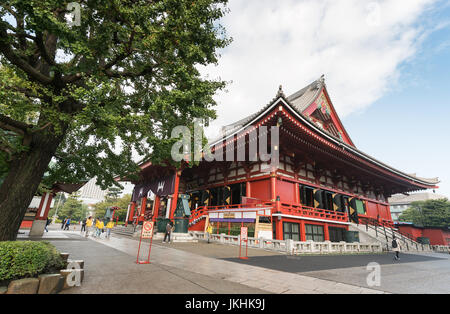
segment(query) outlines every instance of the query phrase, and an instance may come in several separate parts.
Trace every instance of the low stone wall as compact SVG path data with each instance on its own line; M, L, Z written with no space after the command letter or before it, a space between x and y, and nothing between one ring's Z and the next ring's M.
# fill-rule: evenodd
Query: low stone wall
M440 253L449 253L450 255L450 246L435 245L437 246L432 246L433 250L434 251Z
M44 274L40 275L36 278L27 278L11 281L7 287L0 287L0 294L56 294L63 290L76 286L80 286L84 278L84 261L80 260L68 260L69 254L67 253L61 253L61 255L67 263L67 269L60 270L60 273L50 274Z
M248 247L253 248L258 248L273 251L282 252L293 255L298 254L306 254L310 253L315 254L335 254L358 253L377 253L382 252L382 245L379 243L353 243L341 242L337 243L328 241L322 242L316 242L310 241L302 242L290 240L273 240L252 238L248 238ZM210 240L214 242L226 244L239 245L240 243L240 236L230 236L223 234L210 234ZM199 239L206 239L206 234L202 232L189 232L193 237Z

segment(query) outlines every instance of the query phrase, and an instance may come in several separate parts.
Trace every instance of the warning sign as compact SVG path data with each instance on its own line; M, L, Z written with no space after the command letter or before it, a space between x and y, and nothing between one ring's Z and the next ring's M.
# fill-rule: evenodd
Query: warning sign
M248 228L246 227L241 227L241 232L240 236L241 240L247 240L248 238Z
M142 230L141 238L145 239L149 239L153 237L153 224L155 224L151 221L144 221L143 225Z

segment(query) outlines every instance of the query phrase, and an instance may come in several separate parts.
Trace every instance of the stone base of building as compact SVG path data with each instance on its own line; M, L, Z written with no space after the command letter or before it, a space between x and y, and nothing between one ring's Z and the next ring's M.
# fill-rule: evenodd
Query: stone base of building
M31 227L29 234L29 236L43 236L45 228L47 221L45 220L34 220Z
M191 234L187 233L172 233L171 236L171 242L198 242L198 240L194 238ZM156 240L163 240L165 235L164 233L156 233L153 239Z

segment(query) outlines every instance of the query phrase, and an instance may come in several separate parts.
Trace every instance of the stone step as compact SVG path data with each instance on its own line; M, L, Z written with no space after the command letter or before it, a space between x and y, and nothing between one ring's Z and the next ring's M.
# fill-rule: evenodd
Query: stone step
M376 240L383 244L383 250L388 251L392 250L391 243L394 234L399 241L402 247L402 251L410 251L414 252L421 251L432 251L428 246L423 246L419 243L403 236L394 230L386 229L386 234L385 234L383 229L379 229L378 231L375 231L374 227L370 226L367 230L365 225L352 224L353 229L359 231L361 236L361 233L365 234L366 236L371 237ZM386 235L388 239L386 242Z
M198 242L198 240L188 233L172 233L171 236L171 242ZM164 233L156 233L153 239L156 240L163 240L165 235Z
M133 231L129 232L129 231L116 230L112 230L112 233L124 235L128 235L131 236L135 233Z

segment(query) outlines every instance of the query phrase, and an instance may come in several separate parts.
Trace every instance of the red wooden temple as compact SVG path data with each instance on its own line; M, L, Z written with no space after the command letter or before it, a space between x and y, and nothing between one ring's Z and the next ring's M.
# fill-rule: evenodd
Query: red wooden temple
M204 231L207 222L214 226L214 232L237 234L241 225L249 226L249 236L283 239L325 241L343 241L351 223L357 223L362 219L372 219L389 226L393 225L387 200L392 194L437 188L438 179L427 179L404 173L385 164L357 149L342 124L332 104L323 77L317 80L287 98L280 87L277 96L259 111L227 127L227 132L224 137L211 143L212 151L221 145L237 149L239 145L249 147L251 139L246 132L251 126L255 128L279 126L279 147L270 147L279 151L279 165L275 168L268 167L267 162L259 161L217 161L209 162L203 159L197 167L176 169L145 163L141 165L140 181L132 182L136 185L128 216L128 222L150 219L158 221L160 231L168 220L174 220L179 233L188 230ZM149 189L156 195L153 201L147 199ZM183 211L183 203L190 208Z
M70 194L79 190L86 182L77 184L59 183L55 183L52 187L50 191L42 193L38 208L28 208L22 221L19 229L30 229L29 236L41 236L43 235L51 205L53 199L57 192L64 192Z

